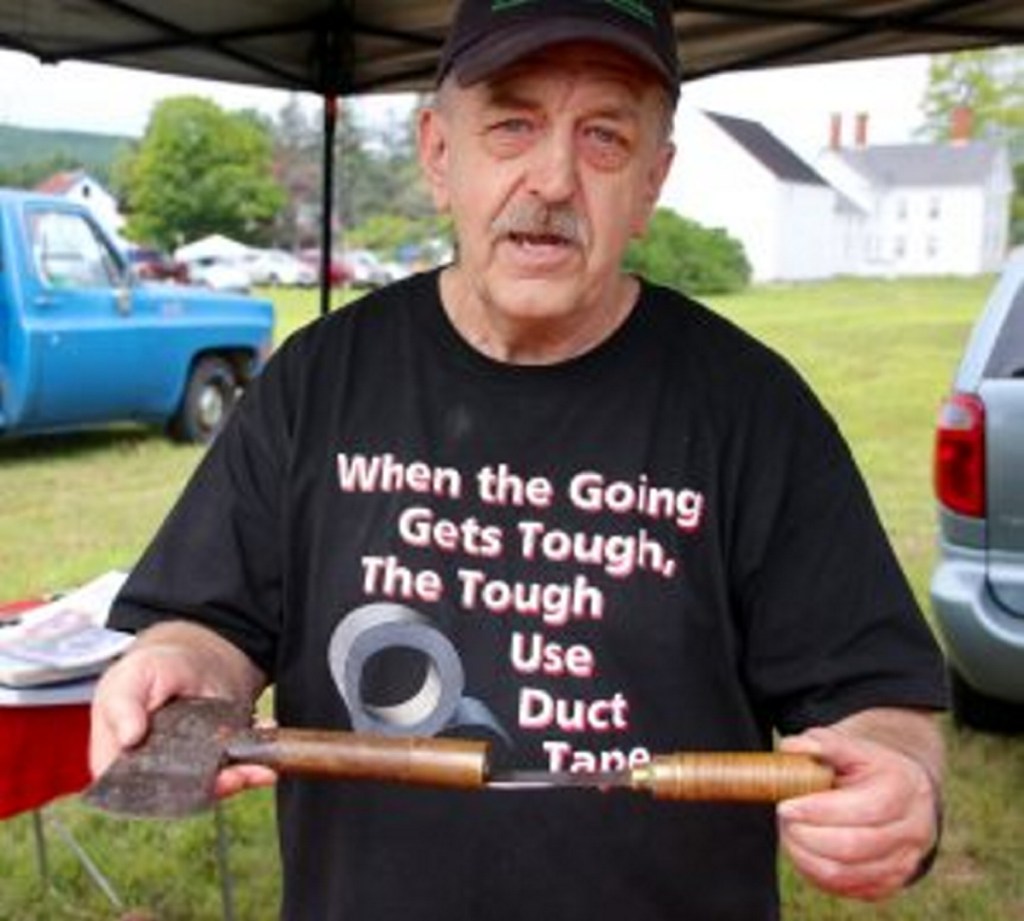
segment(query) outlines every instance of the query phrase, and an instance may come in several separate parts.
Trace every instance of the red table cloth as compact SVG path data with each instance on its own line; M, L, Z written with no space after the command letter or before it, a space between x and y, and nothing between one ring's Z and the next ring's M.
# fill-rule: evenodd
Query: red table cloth
M91 781L88 768L89 704L83 703L46 706L0 706L0 819L40 807L56 797L82 790ZM0 606L0 617L13 615L32 606L34 601Z

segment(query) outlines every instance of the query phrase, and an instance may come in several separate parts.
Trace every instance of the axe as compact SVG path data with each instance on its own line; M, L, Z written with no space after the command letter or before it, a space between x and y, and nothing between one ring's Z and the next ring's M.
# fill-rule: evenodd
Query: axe
M571 788L626 789L647 792L659 799L721 801L772 802L830 788L834 782L832 768L804 755L762 752L686 753L655 756L649 763L624 770L589 772L513 770L491 773L488 743L469 739L397 737L338 731L250 727L250 708L236 702L210 698L178 698L153 714L148 735L139 746L124 753L86 791L83 799L102 810L141 817L183 817L214 805L216 773L227 764L259 764L287 774L460 789L543 790Z

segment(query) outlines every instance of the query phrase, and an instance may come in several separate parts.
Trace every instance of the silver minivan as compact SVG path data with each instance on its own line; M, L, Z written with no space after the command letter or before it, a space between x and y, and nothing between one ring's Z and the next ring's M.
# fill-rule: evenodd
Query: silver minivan
M935 488L939 506L939 561L930 584L933 611L949 657L954 719L960 724L986 730L1014 730L1024 727L1024 257L1011 261L992 293L971 334L950 393L939 413L935 457Z

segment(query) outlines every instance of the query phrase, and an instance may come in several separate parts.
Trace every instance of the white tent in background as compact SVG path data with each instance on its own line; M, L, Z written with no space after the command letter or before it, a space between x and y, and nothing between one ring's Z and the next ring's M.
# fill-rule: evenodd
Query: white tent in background
M250 254L250 247L220 234L215 234L197 240L178 248L174 253L174 258L178 261L188 264L203 261L238 261Z

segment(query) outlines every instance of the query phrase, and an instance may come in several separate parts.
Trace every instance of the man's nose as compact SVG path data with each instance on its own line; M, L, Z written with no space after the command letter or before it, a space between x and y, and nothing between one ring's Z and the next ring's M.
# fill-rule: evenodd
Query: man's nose
M560 132L552 132L533 150L533 156L529 165L528 190L544 201L551 203L564 202L570 200L576 190L577 180L577 168L573 136Z

